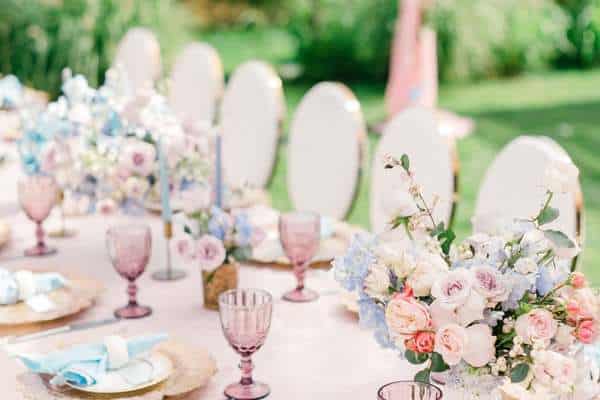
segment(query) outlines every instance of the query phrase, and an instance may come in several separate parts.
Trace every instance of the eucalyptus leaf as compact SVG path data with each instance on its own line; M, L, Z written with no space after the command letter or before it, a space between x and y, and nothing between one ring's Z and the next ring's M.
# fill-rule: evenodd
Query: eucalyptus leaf
M548 206L540 211L540 212L536 219L540 225L544 225L549 223L555 220L559 217L560 213L558 209Z
M561 248L574 248L575 244L567 235L560 231L556 230L544 230L544 236L553 243L556 247Z
M192 233L191 228L189 226L185 225L184 227L184 231L186 234L190 234L191 235Z
M512 384L513 383L518 383L524 381L528 374L530 368L528 364L524 363L521 363L517 365L511 370L510 376Z
M410 160L408 155L407 154L403 154L401 157L401 165L403 169L407 172L409 172L410 168Z
M421 371L420 371L415 375L414 379L418 382L429 383L430 381L430 376L431 370L429 369L425 369Z

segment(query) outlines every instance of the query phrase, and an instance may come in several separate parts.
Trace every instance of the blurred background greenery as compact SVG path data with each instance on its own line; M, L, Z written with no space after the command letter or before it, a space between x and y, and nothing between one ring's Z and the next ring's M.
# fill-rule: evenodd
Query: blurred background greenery
M383 82L386 77L391 37L397 12L397 0L47 0L0 0L0 73L13 73L34 86L56 95L60 82L60 71L65 65L85 74L95 83L101 79L110 62L117 41L130 26L147 25L158 33L168 64L177 49L190 38L204 38L222 50L228 71L248 56L265 58L283 68L284 77L310 81L334 79L350 82ZM437 0L425 19L438 31L440 77L443 82L471 81L550 69L588 68L600 64L600 0Z
M13 73L29 85L55 95L59 92L61 71L66 66L86 75L93 85L101 82L118 41L130 26L143 25L155 31L160 40L166 74L174 57L187 41L198 40L208 42L218 50L228 74L243 61L258 57L276 66L283 78L289 117L310 85L318 80L335 80L348 83L359 99L368 121L379 121L384 117L383 94L388 66L390 42L397 13L397 0L8 0L0 0L0 74ZM438 45L441 106L475 118L477 130L458 144L461 161L461 197L456 226L460 238L467 234L477 191L485 170L502 146L520 134L544 134L552 137L567 149L580 169L586 205L586 223L587 237L584 264L596 284L600 286L600 272L593 267L600 260L600 165L598 161L600 114L600 70L594 70L600 63L600 0L437 0L425 19L438 32ZM286 187L286 148L284 140L270 189L274 205L282 209L290 208ZM349 220L368 227L368 201L369 171L365 172L357 201ZM378 140L378 135L368 135L371 151Z

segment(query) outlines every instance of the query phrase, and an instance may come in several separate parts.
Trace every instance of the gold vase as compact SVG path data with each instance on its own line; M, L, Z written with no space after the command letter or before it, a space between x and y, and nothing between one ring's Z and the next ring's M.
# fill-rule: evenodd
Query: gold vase
M212 310L219 310L218 299L220 294L228 290L237 288L238 284L238 269L239 267L237 263L226 263L212 271L208 271L202 270L203 294L205 307Z

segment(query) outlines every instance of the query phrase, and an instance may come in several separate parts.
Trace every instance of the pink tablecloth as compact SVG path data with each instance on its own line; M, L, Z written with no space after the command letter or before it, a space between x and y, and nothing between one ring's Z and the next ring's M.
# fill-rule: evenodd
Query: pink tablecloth
M324 294L316 303L294 304L278 300L282 293L294 285L294 280L291 272L262 267L243 265L240 274L240 285L244 287L260 287L269 290L276 299L271 330L264 347L255 356L255 378L269 383L272 390L271 399L291 400L374 399L378 387L387 382L410 377L414 372L410 365L399 359L396 353L380 349L370 332L359 329L356 316L349 313L340 305L338 286L327 271L311 271L308 277L308 285ZM153 307L155 313L146 319L124 321L117 324L96 329L63 335L66 341L80 335L92 341L111 333L136 334L163 331L188 343L208 348L215 357L219 371L206 388L190 394L186 399L222 400L225 385L239 378L238 357L227 344L221 332L218 313L203 309L200 274L196 268L188 267L189 276L184 280L166 283L150 280L150 272L161 267L166 259L159 218L147 217L143 220L153 226L153 255L147 272L139 281L140 287L139 302ZM33 242L33 226L16 207L16 182L18 169L14 164L0 168L0 217L10 222L13 240L8 247L0 250L0 266L11 269L26 268L54 268L58 271L70 272L101 280L108 288L95 306L77 318L82 321L108 318L115 308L126 302L125 283L114 271L107 258L104 239L104 232L109 223L117 222L97 217L84 217L70 221L80 230L76 238L49 241L60 249L57 255L39 259L17 257L23 248ZM16 392L15 376L24 369L20 364L3 353L0 356L0 384L2 400L22 399L22 395ZM20 344L20 349L34 350L44 345L43 341Z

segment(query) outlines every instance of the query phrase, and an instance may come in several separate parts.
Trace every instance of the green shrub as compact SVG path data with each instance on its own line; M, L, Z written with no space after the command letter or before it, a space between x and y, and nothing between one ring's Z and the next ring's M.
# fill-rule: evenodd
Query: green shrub
M157 32L160 41L173 49L176 38L184 36L183 13L172 0L26 0L2 0L0 10L0 73L5 74L12 73L28 84L54 95L58 94L61 81L61 72L64 67L70 67L74 72L85 74L93 85L97 84L103 80L105 70L110 66L115 46L129 27L139 25L149 26Z
M565 32L568 26L568 18L562 9L551 0L438 0L428 16L428 22L438 31L438 52L440 76L444 79L460 80L498 76L514 75L522 71L547 67L559 54L559 49L566 44ZM317 6L298 11L290 27L299 44L298 61L304 68L305 77L309 79L367 80L384 81L388 69L390 44L397 13L397 0L312 0Z
M566 35L568 40L567 45L563 47L556 61L556 65L560 67L590 67L600 64L600 0L556 0L563 8L567 14L569 19L569 24Z

